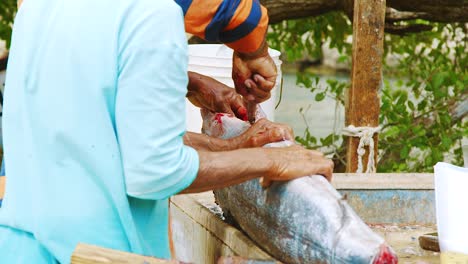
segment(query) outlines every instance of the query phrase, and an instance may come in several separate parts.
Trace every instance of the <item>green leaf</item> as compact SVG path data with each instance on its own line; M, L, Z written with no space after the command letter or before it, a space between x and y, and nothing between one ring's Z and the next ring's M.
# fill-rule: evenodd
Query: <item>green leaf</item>
M315 97L316 102L317 101L321 101L325 99L325 93L317 93Z
M444 81L445 77L446 76L444 72L439 72L435 74L434 75L431 82L433 89L436 90L441 86Z
M433 160L431 155L427 155L429 156L426 156L425 161L425 165L428 166L433 166L434 164L433 165Z
M332 144L334 140L336 140L337 139L335 134L331 134L329 135L325 138L321 138L320 140L323 146L328 146Z
M407 104L410 110L414 111L415 110L415 106L413 102L411 101L407 101Z
M427 106L427 100L425 100L421 101L418 105L418 109L419 111L423 111Z
M407 167L405 163L402 163L398 165L398 171L403 172L401 171L406 171Z
M403 147L400 152L400 158L405 159L407 158L409 154L410 148L408 145L407 145L403 146Z
M398 126L393 126L391 127L386 130L385 131L385 135L388 137L394 137L399 134L400 130Z
M402 90L400 90L400 92L398 96L398 99L397 104L402 105L404 105L408 98L408 93L406 91Z
M443 136L441 142L443 147L447 149L452 145L452 141L449 137L445 136Z
M339 63L343 63L348 61L349 60L349 56L345 55L341 55L340 57L339 55L337 62Z
M315 80L315 85L317 86L319 84L319 80L320 80L318 76L316 76L314 80Z

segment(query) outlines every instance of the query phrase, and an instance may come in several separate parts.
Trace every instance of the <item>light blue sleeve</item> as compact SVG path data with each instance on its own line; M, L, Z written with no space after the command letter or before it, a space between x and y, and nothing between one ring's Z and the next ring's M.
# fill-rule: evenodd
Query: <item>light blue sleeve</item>
M188 80L187 71L188 57L182 10L173 1L163 0L166 6L162 12L160 6L152 10L151 3L159 2L152 0L137 1L139 7L135 7L127 11L125 21L121 27L120 37L119 41L120 45L118 87L116 102L116 126L123 162L127 194L136 198L157 200L164 199L181 191L189 186L197 176L199 165L198 153L193 149L183 144L183 136L186 128L185 105L185 98Z

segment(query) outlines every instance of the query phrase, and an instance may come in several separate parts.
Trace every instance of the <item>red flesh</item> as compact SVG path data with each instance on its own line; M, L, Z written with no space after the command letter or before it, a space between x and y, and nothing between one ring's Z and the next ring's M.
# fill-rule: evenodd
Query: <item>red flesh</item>
M381 245L379 254L376 257L373 262L373 264L397 264L398 262L398 258L394 252L386 245Z
M221 118L225 115L221 113L217 113L214 118L214 120L215 120L219 123L217 124L222 124L222 120Z

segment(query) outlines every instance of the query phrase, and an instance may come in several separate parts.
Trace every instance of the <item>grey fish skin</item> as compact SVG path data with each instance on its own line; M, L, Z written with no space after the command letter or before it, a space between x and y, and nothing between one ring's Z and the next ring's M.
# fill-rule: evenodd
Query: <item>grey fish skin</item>
M372 263L376 264L397 263L397 259L392 249L385 245L385 241L371 230L357 215L341 196L324 177L318 175L300 178L284 183L277 182L265 190L260 185L258 179L251 180L238 185L214 191L216 201L227 216L231 216L246 233L260 246L277 259L285 263ZM220 122L215 122L210 113L202 111L204 122L204 132L210 135L225 138L233 136L231 127L237 128L243 124L229 116L223 116ZM269 144L269 147L283 147L294 143L285 141L277 143Z
M253 180L234 186L215 191L216 201L227 214L231 215L245 232L264 249L280 261L287 263L372 263L374 259L379 253L384 240L376 234L359 218L335 189L321 176L312 176L298 179L285 183L275 183L267 189L263 189L257 180Z

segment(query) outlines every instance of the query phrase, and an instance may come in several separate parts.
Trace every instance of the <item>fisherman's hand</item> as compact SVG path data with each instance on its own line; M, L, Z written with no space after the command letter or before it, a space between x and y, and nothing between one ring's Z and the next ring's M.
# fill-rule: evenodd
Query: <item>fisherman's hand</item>
M265 42L259 50L253 53L248 54L244 53L234 52L233 59L232 77L235 84L236 91L249 101L253 101L256 103L260 103L270 98L271 92L275 85L277 74L277 69L275 64L268 52L268 46Z
M286 181L305 176L320 174L324 176L329 181L331 181L334 164L331 160L324 157L323 153L312 150L308 150L302 147L295 145L295 146L284 148L268 148L266 150L270 156L272 164L270 173L266 175L261 183L263 187L268 187L271 183L271 181Z
M219 82L212 78L192 72L189 72L189 81L187 97L191 103L198 107L207 109L213 112L231 114L243 120L247 120L247 110L243 99L235 90Z
M294 134L292 128L287 125L278 123L271 122L266 119L260 119L249 128L249 129L239 136L232 139L237 148L244 148L261 147L269 143L276 142L284 140L294 140Z

